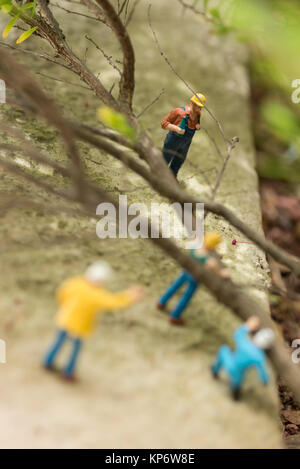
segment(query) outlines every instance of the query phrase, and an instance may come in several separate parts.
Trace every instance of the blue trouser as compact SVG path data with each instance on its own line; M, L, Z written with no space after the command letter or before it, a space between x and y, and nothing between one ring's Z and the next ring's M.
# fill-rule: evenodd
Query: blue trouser
M238 389L241 387L244 375L235 365L235 361L234 354L231 349L226 345L222 345L219 350L215 361L212 367L213 372L217 375L222 368L227 372L229 376L232 389Z
M73 348L69 360L66 365L64 369L65 373L70 375L74 373L75 367L78 357L82 344L82 340L78 338L71 337L65 330L58 330L57 335L52 345L48 351L44 359L44 366L51 367L57 354L66 340L66 339L70 338L73 342Z
M164 158L166 162L169 166L176 178L180 168L184 162L190 146L195 130L187 128L184 135L180 135L175 132L168 132L164 142L163 150L162 150Z
M191 299L196 290L198 286L197 282L191 274L184 270L171 286L170 286L162 296L159 301L160 304L165 305L168 301L176 292L183 284L187 283L188 285L185 291L181 297L175 308L171 313L171 317L175 319L179 319L183 311L186 307Z

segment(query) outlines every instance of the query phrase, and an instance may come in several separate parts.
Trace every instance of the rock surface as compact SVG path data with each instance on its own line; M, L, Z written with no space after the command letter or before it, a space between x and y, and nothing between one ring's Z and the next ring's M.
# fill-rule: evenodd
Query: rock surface
M209 368L218 347L224 342L232 344L232 333L240 322L229 310L218 304L203 287L197 293L185 314L187 327L180 329L170 327L164 314L155 310L156 299L178 273L178 267L147 241L125 240L97 240L95 232L95 221L67 215L62 202L23 182L1 172L0 187L2 198L32 196L46 207L37 211L13 209L5 213L1 224L0 335L7 343L7 365L0 365L2 385L0 408L2 422L0 436L0 447L119 448L280 448L281 439L275 378L267 389L260 386L254 373L248 377L241 403L235 403L230 399L225 379L218 384L211 377ZM152 21L162 47L177 70L194 88L206 94L208 105L222 122L227 136L239 135L241 141L231 158L216 198L232 208L241 218L261 232L261 217L249 112L249 87L246 64L247 52L231 39L215 36L190 13L182 17L180 7L170 9L170 1L161 0L152 6ZM41 358L54 333L52 318L55 311L54 290L64 278L81 272L95 258L108 259L118 272L118 278L111 287L116 289L138 280L147 288L146 300L126 311L102 317L96 333L86 345L81 362L81 382L75 386L66 384L39 369ZM160 146L165 134L160 128L160 120L173 107L188 104L190 93L170 70L158 52L147 22L147 4L141 1L129 28L136 51L136 84L135 107L137 114L165 87L166 92L140 120ZM231 245L233 239L243 240L241 235L217 217L209 215L206 228L221 231L224 238L220 251L235 280L244 285L266 288L268 281L268 267L263 253L251 245ZM86 32L110 54L120 59L120 51L109 28L81 17L67 16L55 9L68 36L82 58L88 45L87 61L90 68L108 85L117 77L104 58L83 39ZM113 159L81 144L82 155L98 162L87 161L87 168L95 181L111 190L128 194L128 202L159 201L142 179L128 172ZM195 138L181 176L189 190L200 195L210 189L200 173L205 171L212 184L221 162L203 129ZM95 125L98 103L91 92L39 77L42 84L58 101L68 116ZM9 122L17 125L43 149L61 162L65 159L55 134L40 123L3 104L0 113ZM18 54L33 70L77 83L77 79L64 70ZM212 120L204 111L201 124L222 144ZM27 48L48 50L46 45L34 39L25 43ZM61 186L65 183L59 176L43 172L43 176ZM259 295L268 312L267 295L252 287L252 294ZM51 212L60 202L62 211L60 215Z

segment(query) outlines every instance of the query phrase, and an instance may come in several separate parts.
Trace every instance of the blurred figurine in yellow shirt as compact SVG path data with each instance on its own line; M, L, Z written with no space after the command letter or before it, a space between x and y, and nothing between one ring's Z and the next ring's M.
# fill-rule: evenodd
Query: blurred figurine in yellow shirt
M82 340L92 332L95 326L95 321L98 315L104 312L128 307L142 298L142 289L138 286L131 286L127 290L116 293L112 293L103 287L113 277L113 272L110 266L105 262L96 262L88 267L84 276L79 276L68 279L61 285L57 292L57 299L59 304L59 308L55 321L58 328L58 332L54 342L47 353L44 359L43 365L46 369L55 371L54 361L57 354L68 337L73 341L73 348L70 358L61 375L66 379L71 381L75 380L74 370L82 344Z

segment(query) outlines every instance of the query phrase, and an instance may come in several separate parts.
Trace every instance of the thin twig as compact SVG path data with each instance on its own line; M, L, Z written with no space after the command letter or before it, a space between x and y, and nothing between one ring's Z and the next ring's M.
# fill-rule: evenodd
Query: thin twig
M135 56L133 46L130 38L124 25L111 3L107 0L95 0L97 4L101 7L106 17L108 23L112 29L121 46L123 55L123 68L119 88L119 95L118 100L124 112L131 116L132 114L132 102L134 93L135 81Z
M93 12L98 20L103 23L107 26L110 27L107 22L103 14L103 11L99 8L100 7L93 2L94 1L88 0L81 0L81 2L80 3L85 6L92 12Z
M218 175L217 180L213 189L212 194L211 200L213 201L215 199L216 193L220 185L222 177L224 173L228 163L231 156L232 151L235 147L236 143L240 142L238 137L234 137L232 140L230 147L228 148L227 155L225 159L221 169Z
M119 17L122 13L126 4L127 2L128 4L128 0L123 0L123 2L121 6L119 4L118 7L118 15Z
M222 163L224 160L223 156L216 141L213 136L209 133L207 129L202 126L201 127L201 128L207 135L210 140L213 144L218 154L221 159Z
M96 21L102 21L99 18L84 14L84 13L77 12L75 11L69 10L63 7L62 6L55 3L51 3L51 5L56 7L68 13L68 14L72 14L84 17L88 19L90 19Z
M212 22L213 22L213 20L212 16L208 15L206 11L204 10L200 10L195 7L195 5L188 4L186 1L182 0L178 0L178 2L182 5L184 9L188 9L192 11L197 15L204 17L207 21Z
M137 6L140 1L141 0L135 0L135 1L129 13L125 23L125 28L127 28L129 24L132 19Z
M115 64L112 60L112 56L108 56L102 48L91 38L87 35L85 35L85 38L93 44L102 54L110 65L118 72L120 76L122 76L122 72L121 71Z
M165 92L166 91L163 87L162 89L157 97L152 100L136 117L138 119L154 104L156 103Z
M72 70L70 66L64 64L56 60L52 57L46 54L43 54L33 51L17 47L11 45L6 43L0 42L0 45L17 51L23 53L35 56L43 59L49 62L59 65L64 68L68 70Z
M79 84L74 83L66 81L66 80L59 79L55 77L52 77L48 75L44 74L40 72L35 72L36 75L39 75L51 80L57 81L66 84L83 88L91 91L92 89L92 88Z

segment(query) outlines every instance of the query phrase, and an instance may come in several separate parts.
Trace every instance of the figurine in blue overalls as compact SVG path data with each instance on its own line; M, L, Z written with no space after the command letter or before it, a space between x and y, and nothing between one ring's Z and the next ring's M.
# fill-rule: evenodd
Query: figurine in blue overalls
M188 106L175 108L162 120L161 125L162 128L169 131L165 139L163 149L163 155L166 162L169 166L176 179L179 170L184 162L194 135L196 130L200 129L201 108L205 106L206 99L204 95L200 93L192 97Z
M235 400L239 400L241 387L247 371L251 367L256 367L260 379L264 385L268 384L269 377L268 376L267 363L264 349L268 349L272 345L274 338L274 332L268 328L260 329L260 320L257 316L253 316L248 319L246 323L239 327L234 334L234 339L236 347L233 352L227 345L221 346L219 350L215 361L211 369L214 377L217 378L221 369L225 370L229 376L232 396ZM254 334L251 339L250 334Z
M183 270L179 276L171 286L166 291L159 300L157 304L158 309L163 310L165 309L168 302L175 293L185 284L186 288L179 301L169 316L170 323L176 325L183 325L184 322L181 316L184 310L191 300L199 284L195 278L187 271ZM213 254L216 247L220 242L221 238L219 234L215 232L211 232L205 235L204 240L203 247L199 249L190 249L190 255L201 264L205 264L205 266L213 270L216 274L225 278L229 278L229 271L225 268L224 268Z

